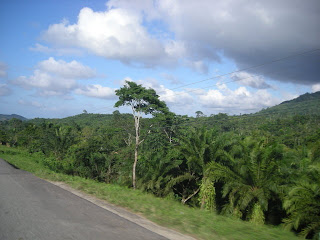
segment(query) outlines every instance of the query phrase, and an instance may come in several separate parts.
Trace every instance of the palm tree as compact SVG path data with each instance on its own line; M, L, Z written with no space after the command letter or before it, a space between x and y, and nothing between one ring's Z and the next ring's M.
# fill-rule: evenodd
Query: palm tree
M172 188L182 197L181 202L185 203L195 196L199 193L199 197L198 200L202 209L215 210L216 206L215 191L214 182L210 180L206 174L206 169L208 168L208 164L213 161L221 161L221 150L225 151L232 147L236 141L237 138L229 134L223 134L218 137L216 132L214 129L208 130L204 128L191 130L189 135L181 139L179 149L184 158L184 164L180 164L181 173L169 181L167 188Z
M209 144L214 136L214 130L207 130L204 128L201 129L195 129L191 131L189 135L181 139L179 149L184 158L184 164L181 165L182 170L181 174L174 178L169 182L167 187L172 188L182 197L181 201L183 204L190 200L194 196L200 191L200 186L206 164L210 160L206 157L206 153L208 149Z
M320 162L310 166L305 176L304 180L296 183L289 192L286 198L284 203L284 207L289 215L287 219L284 220L285 226L289 229L295 228L297 230L301 230L300 234L306 237L310 237L315 236L315 239L320 239Z
M158 196L165 196L171 193L171 189L167 187L169 182L173 179L178 175L179 167L183 160L178 160L180 153L173 148L169 148L164 151L156 151L149 154L145 153L141 158L139 167L140 169L140 179L137 183L138 187L142 189L142 190L146 190L151 192Z
M224 209L224 213L233 215L242 218L246 218L253 222L260 224L264 223L265 219L265 213L268 209L268 204L275 194L281 189L277 184L279 176L278 175L279 166L278 161L282 159L281 147L274 145L266 145L263 140L257 141L253 139L247 138L239 145L234 147L228 152L224 150L223 154L225 162L211 162L208 167L207 174L213 181L221 181L224 183L223 188L223 197L227 197L228 201Z

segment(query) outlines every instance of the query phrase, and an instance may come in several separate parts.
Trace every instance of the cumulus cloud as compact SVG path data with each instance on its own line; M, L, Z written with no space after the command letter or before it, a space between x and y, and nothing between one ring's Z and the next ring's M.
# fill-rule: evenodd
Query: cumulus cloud
M160 97L161 100L165 101L170 108L174 108L176 111L184 113L201 109L205 110L210 113L216 113L223 112L231 114L250 113L256 112L264 108L273 106L289 98L277 98L271 95L271 93L266 89L254 89L250 90L243 86L237 88L233 90L229 88L226 84L217 84L217 89L213 89L205 90L207 89L190 88L177 91L166 87L155 79L145 79L143 80L134 80L135 82L147 88L153 88ZM126 78L127 81L134 81L130 78Z
M233 0L228 1L220 0L215 1L207 0L198 1L184 0L173 1L165 0L158 2L163 18L169 25L171 30L175 33L176 40L185 42L185 46L192 46L194 52L198 54L199 59L210 59L216 61L220 51L225 56L235 61L240 70L279 58L314 49L319 49L320 32L319 27L320 17L319 13L320 7L319 1L313 0L307 2L285 0L280 2L275 0L255 2L248 0L241 1ZM268 76L276 80L306 84L311 84L319 81L320 69L319 65L320 59L320 51L318 51L277 62L271 65L249 70L251 72ZM278 71L283 68L289 71Z
M145 79L143 80L136 80L135 82L142 85L143 87L150 88L154 89L158 95L159 95L161 100L166 102L169 106L185 106L194 102L193 97L187 92L183 90L181 91L175 91L165 87L164 85L159 83L156 79ZM124 79L127 81L135 81L128 77Z
M254 112L266 107L274 106L276 104L280 103L280 100L275 98L266 90L249 91L246 87L240 87L234 90L229 89L225 84L220 84L222 85L218 85L218 89L212 89L202 93L198 95L199 101L202 106L216 110L219 112L221 110L225 112L235 114L247 112Z
M253 88L260 89L264 89L271 88L273 87L264 81L263 77L248 73L249 72L241 71L241 72L233 73L231 76L231 80L232 78L235 82L236 80L238 84L252 87Z
M73 79L65 78L58 78L48 73L38 69L36 69L31 76L27 77L25 76L21 76L17 78L17 79L12 82L15 84L21 86L25 88L30 89L34 88L38 90L40 95L45 96L53 96L65 94L72 89L74 89L77 85L76 81Z
M104 87L100 85L96 84L92 85L84 86L75 90L75 93L80 95L84 95L90 97L100 98L107 99L113 99L116 97L115 94L115 89L110 88L108 87Z
M32 75L28 77L26 76L21 76L14 80L13 83L20 86L30 89L37 89L39 94L42 96L54 96L66 94L78 87L77 79L86 79L95 77L96 75L95 71L87 66L85 66L80 63L76 61L66 62L62 60L57 61L53 58L49 58L48 60L45 60L38 63Z
M279 1L275 0L265 1L259 1L245 0L241 1L233 0L203 0L199 1L185 0L172 1L168 0L141 0L132 2L131 0L112 0L107 3L109 8L125 10L130 9L134 12L142 12L147 21L151 22L155 19L165 22L168 27L168 31L174 35L175 49L174 56L186 58L191 63L219 62L223 56L234 61L239 69L244 69L274 60L315 49L319 51L303 54L270 64L248 70L248 72L268 77L280 81L311 85L319 82L320 69L319 65L320 59L319 43L320 35L319 27L320 17L320 4L318 0L302 1L293 1L289 0ZM199 65L189 64L192 69L199 70Z
M106 3L107 10L98 12L88 8L83 8L79 13L77 22L71 24L66 20L50 25L41 38L52 44L54 48L48 48L42 45L36 45L35 50L45 52L62 49L82 49L93 54L110 59L116 59L128 64L136 64L151 67L159 65L164 66L175 66L181 64L201 73L207 73L209 64L216 62L221 62L226 58L234 61L238 69L245 69L247 73L264 76L279 81L311 85L315 84L319 81L320 69L319 64L320 60L319 39L320 5L318 0L300 1L285 0L281 1L274 0L257 2L250 0L239 1L235 0L203 0L199 1L185 0L172 1L168 0L111 0ZM265 88L270 87L257 80L253 82L243 81L243 85L259 88ZM258 66L287 56L293 56L273 63L254 68L247 69L252 66ZM297 55L297 53L306 52L317 48L318 51ZM161 33L155 33L158 29Z
M185 105L193 103L193 98L188 92L184 91L174 91L164 87L162 84L159 92L160 98L160 99L164 101L170 105L175 106L185 106Z
M7 65L5 63L1 62L0 63L0 78L8 76L7 75Z
M194 61L188 60L190 61L186 61L185 65L190 68L197 72L204 74L207 74L209 69L208 65L205 62L201 61Z
M320 83L312 85L312 92L315 92L320 91Z
M80 63L76 61L66 62L62 60L55 60L55 59L51 57L47 60L41 61L37 66L39 69L45 72L54 74L57 76L64 78L81 79L85 79L92 78L96 76L96 71L87 66L85 66Z
M72 24L65 20L60 23L50 25L48 29L44 33L42 37L45 40L57 46L66 47L79 47L87 50L92 53L106 58L115 59L128 63L142 63L148 67L156 63L158 64L169 59L172 52L180 51L180 46L170 43L167 47L162 44L160 40L155 38L149 34L147 30L143 25L143 18L141 13L129 9L119 8L110 8L103 12L96 12L89 8L82 8L78 17L78 23Z

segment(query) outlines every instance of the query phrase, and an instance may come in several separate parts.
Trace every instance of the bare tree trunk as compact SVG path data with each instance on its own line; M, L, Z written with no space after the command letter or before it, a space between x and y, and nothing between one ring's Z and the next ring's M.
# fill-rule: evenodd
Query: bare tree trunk
M135 157L133 166L132 181L133 189L136 189L136 168L138 157L138 145L136 145L135 148L135 153L134 157Z
M140 133L139 129L140 125L139 120L140 120L140 116L136 116L134 117L135 123L135 128L136 134L135 139L136 137L135 149L134 160L132 176L132 181L133 189L136 189L136 167L138 159L138 148L140 143L139 141Z

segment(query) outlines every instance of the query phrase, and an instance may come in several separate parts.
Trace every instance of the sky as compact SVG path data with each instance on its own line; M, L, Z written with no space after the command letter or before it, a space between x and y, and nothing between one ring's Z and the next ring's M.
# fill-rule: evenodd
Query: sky
M312 93L320 90L320 0L270 0L266 1L240 0L113 0L106 1L94 0L46 0L1 0L0 8L0 114L18 114L28 118L60 118L80 114L85 110L89 113L111 113L116 110L123 112L131 112L127 107L113 108L117 98L114 91L120 88L128 81L133 81L147 88L155 89L161 100L165 101L171 110L177 114L194 116L196 111L201 111L207 115L222 113L232 115L256 112L294 98L307 92Z

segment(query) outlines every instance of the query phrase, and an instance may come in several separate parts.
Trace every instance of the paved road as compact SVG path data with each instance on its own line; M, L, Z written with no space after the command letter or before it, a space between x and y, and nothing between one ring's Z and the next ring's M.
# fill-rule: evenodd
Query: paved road
M0 158L0 239L3 240L54 240L58 239L97 240L101 239L108 240L124 240L145 239L150 240L157 239L167 239L165 238L99 207L92 203L56 186L38 178L27 172L15 168Z

